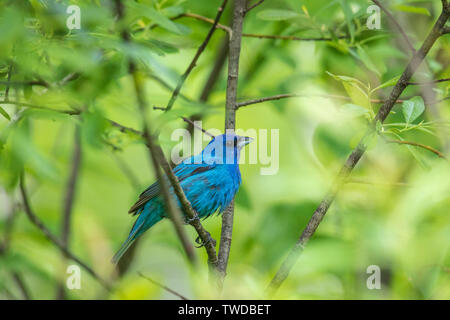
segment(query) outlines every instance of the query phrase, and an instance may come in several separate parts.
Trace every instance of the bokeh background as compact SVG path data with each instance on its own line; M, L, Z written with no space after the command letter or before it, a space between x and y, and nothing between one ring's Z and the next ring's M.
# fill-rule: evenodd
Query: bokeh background
M155 180L143 141L136 134L119 131L106 118L139 130L142 124L126 62L131 58L139 60L138 69L146 75L145 94L151 106L165 107L174 88L212 25L180 14L193 13L213 19L221 1L126 0L126 25L131 31L135 45L122 44L110 1L5 0L0 5L0 242L9 244L0 253L0 299L24 298L24 289L32 299L55 299L59 283L66 280L65 261L60 251L26 218L17 184L22 170L33 209L55 235L60 236L66 186L72 164L76 127L80 127L82 158L71 221L69 248L107 279L115 279L110 293L81 268L81 289L64 292L67 299L174 299L173 295L139 276L139 272L193 299L210 299L216 297L214 288L209 285L206 251L198 248L199 266L190 266L169 221L161 222L143 236L129 258L130 265L122 275L115 275L110 259L128 233L135 219L126 213L141 191ZM243 37L238 92L239 101L291 92L305 96L251 105L237 110L237 128L279 130L279 171L274 175L260 175L261 164L241 164L243 184L237 196L232 247L223 298L246 299L264 298L264 289L302 230L380 104L366 101L386 98L392 88L389 81L402 73L411 54L385 14L381 13L381 30L367 30L369 0L281 0L264 2L246 15L243 32L308 38L327 37L329 41L302 41ZM449 162L422 148L385 142L389 139L415 141L448 155L449 137L449 82L442 82L425 89L421 86L408 86L401 99L423 96L426 110L407 124L401 104L397 104L367 152L345 184L291 274L274 298L282 299L450 299L450 198ZM195 116L202 119L204 128L223 129L227 71L225 62L218 73L218 79L206 100L199 98L227 40L227 33L218 29L182 89L182 93L169 113L151 109L148 120L159 133L158 140L168 156L176 142L170 139L173 130L187 126L178 116ZM389 1L389 9L418 49L441 10L441 1ZM449 77L450 47L448 35L438 40L414 80L424 81ZM81 29L68 31L66 8L70 3L81 7ZM372 264L381 267L381 290L368 290L366 268ZM214 216L203 222L216 240L220 237L221 218ZM230 26L232 0L222 16L221 23ZM82 110L82 115L68 115L57 110ZM74 72L79 76L61 84L61 80ZM186 227L191 239L196 239L195 229ZM339 99L319 95L337 95ZM383 83L383 88L371 91Z

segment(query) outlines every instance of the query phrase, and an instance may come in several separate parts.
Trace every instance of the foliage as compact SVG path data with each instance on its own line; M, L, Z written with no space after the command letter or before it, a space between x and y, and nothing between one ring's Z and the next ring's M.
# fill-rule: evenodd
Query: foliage
M155 180L144 141L136 130L141 130L142 121L128 68L128 59L134 59L145 78L145 94L150 106L165 107L174 89L212 25L182 14L191 13L214 19L219 1L145 0L125 0L125 21L117 23L112 1L102 0L53 1L49 0L5 1L0 2L0 241L10 238L8 250L0 251L0 298L22 295L11 275L20 272L33 298L51 299L65 270L61 252L26 218L18 188L20 176L24 171L34 211L54 234L60 236L67 182L72 165L75 127L81 128L82 159L71 222L70 249L107 279L114 274L110 259L126 235L134 220L125 214L140 192ZM381 16L381 30L369 30L366 25L368 1L281 0L264 2L246 14L243 33L324 39L318 42L243 36L240 65L238 95L240 101L286 93L302 96L246 106L237 111L237 127L244 129L279 129L279 171L274 175L260 175L261 164L241 164L243 186L237 197L231 256L224 291L224 298L259 298L286 254L294 244L349 153L362 136L411 58L396 30L391 28L386 14ZM366 155L345 185L276 298L301 299L307 298L356 299L381 298L404 299L445 299L450 297L449 208L450 173L448 162L426 149L408 144L386 143L391 139L416 142L449 155L449 81L429 85L409 85L384 124L379 123ZM138 245L130 267L109 293L83 269L81 290L67 290L68 298L154 299L174 297L136 274L140 272L191 298L210 298L213 293L207 278L206 252L198 248L200 266L190 267L169 221L164 221L147 233ZM227 75L224 67L207 100L199 99L228 33L217 29L169 113L149 109L148 118L167 156L178 141L171 141L172 130L186 126L180 117L201 116L203 127L223 129ZM395 0L389 8L418 48L441 11L441 1L417 1ZM440 38L415 76L417 83L450 77L450 44L448 36ZM382 290L367 290L367 266L380 265L382 272ZM81 30L67 30L67 5L76 3L81 9ZM220 239L220 218L212 217L202 223L215 239ZM229 3L219 23L231 26L231 7ZM120 35L121 26L130 30L132 42L125 43ZM189 237L194 240L197 234L188 226Z

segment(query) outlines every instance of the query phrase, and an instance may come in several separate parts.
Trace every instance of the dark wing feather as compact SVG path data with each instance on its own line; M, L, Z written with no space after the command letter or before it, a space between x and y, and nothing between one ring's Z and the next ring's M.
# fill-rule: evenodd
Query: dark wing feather
M174 169L174 173L178 178L180 183L185 179L189 177L212 169L215 165L195 164L180 164ZM160 191L160 186L158 182L156 182L141 193L137 202L129 209L128 213L132 213L136 214L148 201L159 195Z
M136 214L138 210L150 200L156 196L160 193L160 187L158 182L156 182L153 184L141 193L137 202L129 209L128 213L132 213Z

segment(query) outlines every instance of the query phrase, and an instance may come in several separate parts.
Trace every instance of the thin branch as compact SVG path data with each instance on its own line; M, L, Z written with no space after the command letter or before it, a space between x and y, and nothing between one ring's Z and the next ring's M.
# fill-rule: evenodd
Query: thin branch
M439 157L445 159L447 159L445 155L441 152L429 146L419 143L411 141L397 140L387 140L384 142L388 143L392 143L409 145L422 148L427 150L435 154Z
M388 183L384 182L380 182L368 181L356 178L350 178L346 180L345 183L350 184L362 184L379 186L392 187L415 187L407 183L401 182L392 182Z
M25 300L30 300L31 298L31 296L27 287L20 274L19 273L14 271L13 273L12 271L12 276L14 281L17 285L22 295Z
M0 81L0 85L4 85L14 87L33 86L33 85L47 87L48 89L49 85L49 84L42 80L34 80L30 81ZM5 92L5 96L6 98L6 94Z
M180 184L178 179L173 172L160 147L157 147L155 156L159 159L161 165L170 181L176 195L181 204L183 211L186 215L190 224L195 228L197 232L208 255L208 263L210 268L210 272L215 272L218 265L218 261L216 253L215 244L215 240L211 238L211 236L207 230L201 225L198 215L193 208L191 204L187 198Z
M108 119L106 120L113 126L119 129L119 131L123 133L128 132L141 136L143 136L143 133L140 131L130 127L125 126L115 121Z
M381 4L378 0L372 0L377 6L381 8L392 22L400 33L403 38L405 42L408 46L412 53L413 54L417 53L413 45L409 39L406 33L397 21L386 7Z
M201 131L212 138L215 138L215 136L206 130L201 127L200 127L197 125L191 120L187 118L182 116L181 118L187 123L191 125L193 127Z
M173 106L178 96L185 81L195 66L200 56L206 47L210 40L212 36L221 17L225 7L228 0L224 0L219 8L216 16L211 28L208 33L206 37L198 49L193 59L188 67L184 73L181 77L176 88L173 93L166 107L166 111L170 110Z
M172 289L162 284L161 284L154 280L144 275L140 272L138 272L138 275L143 278L154 284L159 287L180 298L182 300L189 300L189 299Z
M148 76L164 87L166 89L172 92L176 89L171 86L171 85L161 78L157 76L154 74L149 74ZM188 102L195 102L194 100L181 93L179 93L180 98L181 98Z
M192 264L196 264L196 257L194 249L187 236L182 223L181 213L169 191L169 187L166 180L162 174L160 169L161 163L157 157L157 147L153 140L153 138L150 134L151 130L147 121L146 122L147 105L142 84L143 79L139 75L137 72L135 62L132 60L129 61L129 73L132 78L139 109L141 114L143 125L143 137L148 147L149 155L155 174L160 185L166 211L173 225L177 235L189 260ZM119 22L124 16L124 8L121 0L115 0L115 9ZM122 37L124 42L130 42L130 37L126 29L122 29Z
M446 78L442 79L439 79L430 81L422 82L409 82L406 84L411 85L427 85L436 83L440 83L450 81L450 78Z
M318 97L351 101L351 98L346 96L326 94L281 94L277 95L254 99L237 103L236 105L236 109L246 106L265 102L270 101L283 99L288 98L309 98ZM384 100L376 99L369 100L373 103L384 103ZM394 103L402 103L406 100L399 99Z
M242 37L254 38L263 39L283 40L304 41L331 41L334 39L330 37L309 37L307 38L294 36L272 35L259 34L247 33L242 33ZM195 19L212 24L215 20L193 13L184 13L172 19L176 19L184 17L194 18ZM230 39L232 37L232 29L225 25L221 24L217 24L215 28L220 29L228 33ZM347 36L338 36L337 39L343 39L347 38Z
M74 137L74 146L72 158L72 165L69 178L67 182L66 193L64 198L63 211L63 217L61 225L61 243L66 247L68 247L71 226L73 203L74 205L75 192L78 179L81 162L82 153L81 146L81 134L80 127L77 125L75 129ZM63 299L65 296L65 284L61 283L57 289L57 299Z
M84 262L74 254L62 243L60 239L53 234L40 219L36 216L31 207L26 190L24 179L24 173L21 174L19 185L21 194L23 202L24 210L28 218L44 235L47 239L55 245L69 258L78 264L84 269L106 289L110 292L110 286L106 280L105 280L90 267Z
M204 85L199 98L199 102L204 103L208 101L209 97L217 83L220 78L221 72L226 62L228 54L229 41L228 37L223 37L220 45L216 53L216 58L214 64ZM194 121L201 120L203 115L201 114L195 114L190 117L190 120ZM187 125L187 129L191 135L195 128L190 124Z
M234 131L236 118L236 104L238 85L239 63L240 58L243 22L246 9L246 0L236 0L234 4L232 27L232 35L229 46L228 65L228 77L226 95L225 126L226 131L230 130ZM220 244L218 256L219 263L218 267L219 273L218 283L219 289L223 289L223 284L226 273L231 246L234 214L234 199L222 215L222 224Z
M9 100L0 100L0 104L13 104L19 106L27 107L30 108L41 109L71 115L77 115L81 114L81 110L64 110L54 109L50 107L43 106L24 102Z
M254 4L246 8L248 9L245 10L245 14L246 14L253 9L260 5L264 2L264 0L260 0L258 1Z
M431 48L442 33L442 29L445 25L450 15L450 8L445 0L442 12L419 50L415 52L408 65L402 74L399 80L392 90L388 98L379 110L374 120L365 135L347 159L345 163L331 187L313 214L298 240L285 259L267 288L269 295L273 295L288 276L298 258L309 240L315 232L335 198L339 190L363 155L367 147L367 140L375 131L376 124L379 120L382 123L390 113L395 103L406 87L411 78L428 53Z
M294 36L272 35L258 34L248 33L244 33L243 32L242 37L253 38L264 39L283 40L304 41L332 41L333 39L334 38L328 37L300 37ZM348 37L346 36L339 36L336 38L341 39L345 39Z

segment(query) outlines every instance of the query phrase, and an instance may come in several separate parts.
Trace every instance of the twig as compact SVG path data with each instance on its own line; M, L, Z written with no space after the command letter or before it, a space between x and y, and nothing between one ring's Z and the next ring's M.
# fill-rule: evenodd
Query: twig
M61 240L51 233L51 232L40 219L36 216L31 207L27 194L25 186L24 177L24 173L22 173L20 179L19 185L24 207L24 211L29 219L44 235L48 240L54 244L69 258L78 264L83 268L106 289L110 292L110 286L106 280L105 280L90 267L84 262L71 252L61 241Z
M31 298L31 296L27 287L20 274L19 273L14 271L13 273L12 271L12 276L14 281L17 285L22 295L25 300L30 300Z
M183 211L189 219L190 223L196 230L203 244L208 255L208 263L210 268L210 272L215 272L217 268L218 264L218 259L216 253L215 245L215 241L211 241L211 236L207 230L201 225L198 215L193 208L191 204L187 198L180 184L178 179L173 172L168 162L164 156L161 148L159 146L156 150L156 155L159 159L162 166L166 174L169 179L176 195L181 204Z
M380 182L366 181L361 179L355 178L350 178L346 180L347 185L348 184L364 184L371 185L382 186L393 187L391 186L398 187L415 187L407 183L401 182L392 182L390 183Z
M134 61L130 59L129 64L129 73L132 78L139 109L142 118L143 126L143 137L148 147L150 161L151 161L155 174L160 185L166 211L173 225L177 235L189 260L192 264L196 264L196 257L194 249L187 236L182 223L181 213L170 193L168 184L160 169L161 163L157 156L158 149L150 133L151 131L148 122L146 121L147 105L142 85L142 78L138 75ZM121 0L115 0L115 11L120 22L124 16L124 8ZM126 29L123 29L121 33L124 42L131 42L130 37Z
M74 201L76 187L78 179L81 162L82 153L81 146L81 136L80 127L77 125L75 129L74 147L73 151L72 162L72 166L66 188L66 192L64 200L63 215L61 226L61 243L67 248L70 235L72 210ZM65 287L64 283L60 283L57 289L57 299L63 299L65 296Z
M28 107L30 108L41 109L56 112L62 113L70 115L78 115L82 112L79 110L63 110L53 109L49 107L24 102L9 100L0 100L0 104L13 104L19 106Z
M223 0L222 4L218 9L218 11L212 26L208 33L206 37L198 49L193 59L188 67L184 73L181 77L176 88L173 93L166 107L166 111L170 110L175 102L185 81L195 66L200 56L206 47L210 40L212 36L221 17L225 7L228 0Z
M140 272L138 272L138 275L143 278L154 284L159 287L165 290L178 297L182 300L189 300L189 299L172 289L162 284L161 284L154 280L144 275Z
M191 120L187 118L182 116L181 118L187 123L191 125L195 128L201 131L212 138L215 138L215 136L206 130L201 127L200 127L197 125Z
M225 63L227 59L228 53L229 40L226 36L222 40L220 45L216 54L216 58L214 64L204 85L200 95L199 100L201 103L205 103L208 101L209 97L215 86L220 77L221 72ZM202 116L201 114L195 114L190 117L191 121L201 120ZM195 127L188 123L187 129L190 134L192 134Z
M265 102L270 101L283 99L288 98L299 98L318 97L334 99L339 99L351 101L351 97L337 95L327 94L281 94L277 95L254 99L237 103L236 105L236 109L246 106ZM384 100L376 99L371 99L371 103L384 103ZM405 100L399 99L394 103L403 103Z
M149 74L149 77L156 81L157 82L161 85L168 90L172 92L176 89L171 86L171 85L161 78L159 77L154 74ZM179 93L180 98L181 98L188 102L195 102L194 100L181 93Z
M264 39L283 40L304 41L331 41L334 39L330 37L306 37L308 38L302 37L293 36L273 35L258 34L248 33L244 33L243 32L242 37L253 38ZM339 36L336 38L341 39L345 39L348 37L346 36Z
M444 82L450 81L450 78L443 78L445 79L440 79L424 82L409 82L406 84L411 85L425 85Z
M2 85L5 85L13 87L34 86L32 85L47 87L49 87L49 84L42 80L34 80L30 81L9 81L11 82L5 81L0 81L1 86ZM5 93L5 98L6 96L6 91Z
M267 289L269 295L273 295L287 277L308 241L313 235L335 198L340 187L347 179L351 172L363 155L366 149L367 138L374 133L377 121L383 122L389 114L398 98L407 86L407 83L415 72L435 42L442 34L442 29L445 25L450 15L450 7L446 0L443 0L443 9L438 19L419 50L414 54L399 80L392 90L388 98L379 110L374 120L363 138L347 159L345 163L331 187L313 214L307 225L298 240L285 259L269 285Z
M331 41L334 39L330 37L312 37L306 38L294 36L272 35L259 34L247 33L242 33L242 37L254 38L263 39L283 40L304 41ZM212 24L215 20L193 13L185 13L173 18L173 19L177 19L183 17L188 17ZM230 39L232 37L232 29L225 25L221 24L217 24L215 28L220 29L228 33ZM343 39L347 38L347 36L338 36L337 39Z
M385 140L386 143L392 143L409 145L419 147L427 150L435 154L439 157L445 159L447 159L445 155L439 151L429 146L419 143L410 141L396 140Z
M229 46L228 73L228 77L226 95L225 126L225 131L230 130L234 131L235 127L236 110L235 106L237 97L238 83L239 65L243 24L246 8L246 0L236 0L234 4L232 27L232 35ZM219 275L218 282L219 290L223 289L223 284L226 273L230 251L232 238L233 221L234 213L234 199L222 214L222 224L220 244L218 256L219 263L218 266Z
M377 0L372 0L377 6L381 8L392 22L400 33L403 38L405 42L408 46L412 53L413 54L417 53L414 47L408 37L406 33L397 21L389 11L386 7L385 7Z
M258 1L254 4L246 8L248 9L245 10L245 14L246 14L250 11L264 2L264 0L260 0Z
M108 119L106 120L113 126L119 129L120 132L124 133L126 132L130 132L137 135L142 136L143 136L143 133L140 131L130 127L125 126L115 121Z

